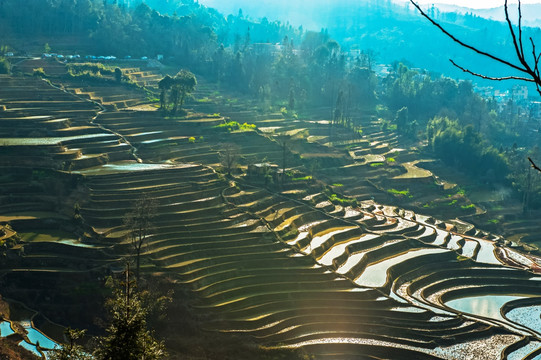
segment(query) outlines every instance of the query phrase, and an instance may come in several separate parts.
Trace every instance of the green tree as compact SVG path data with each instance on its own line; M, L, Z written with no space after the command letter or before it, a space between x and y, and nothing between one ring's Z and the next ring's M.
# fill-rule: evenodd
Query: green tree
M133 205L133 210L124 216L124 224L128 231L128 235L135 254L136 262L136 278L138 283L140 279L140 259L142 250L146 243L152 229L152 223L153 219L157 214L157 200L149 197L147 194L143 194Z
M122 70L120 68L116 67L114 71L114 74L115 80L118 84L119 83L122 81Z
M176 114L178 106L180 105L180 110L183 107L186 96L194 91L197 85L197 81L195 75L191 72L187 70L180 70L173 79L172 90L172 95L174 103L172 113Z
M171 76L167 75L162 79L158 82L158 87L161 91L160 96L160 109L165 110L163 111L167 110L167 91L172 88L173 83L173 79Z
M100 339L94 355L97 360L156 360L163 359L167 356L163 342L156 340L151 331L148 330L146 320L148 312L148 308L144 306L141 298L141 294L138 292L134 281L130 280L129 266L125 276L125 281L114 285L113 297L107 301L106 306L109 310L110 322L106 330L107 334Z
M397 127L398 131L404 131L408 123L408 108L406 107L402 107L401 109L397 111L395 118L395 120Z

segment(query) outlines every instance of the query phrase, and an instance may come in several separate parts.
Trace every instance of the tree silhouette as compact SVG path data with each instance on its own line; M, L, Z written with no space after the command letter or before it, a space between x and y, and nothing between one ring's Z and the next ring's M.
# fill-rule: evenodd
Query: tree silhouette
M142 250L152 229L152 221L157 212L157 203L156 199L150 198L148 195L144 194L133 204L133 210L127 214L124 219L124 224L128 231L128 235L135 253L136 261L136 277L138 283L140 279L140 259Z
M220 161L223 167L227 171L227 175L231 176L231 171L236 167L238 160L240 156L240 148L237 144L231 143L222 144L219 154Z
M167 75L162 79L158 82L158 87L161 91L160 98L160 108L165 111L167 108L167 98L166 100L167 91L172 87L173 83L173 79L171 76Z

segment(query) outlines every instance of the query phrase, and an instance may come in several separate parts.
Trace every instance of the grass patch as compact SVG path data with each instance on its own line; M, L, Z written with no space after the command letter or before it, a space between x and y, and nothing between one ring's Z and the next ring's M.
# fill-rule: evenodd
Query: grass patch
M498 219L492 219L488 220L488 223L497 224L501 223L500 222L500 220Z
M382 162L377 162L375 163L371 163L370 166L371 167L377 168L378 167L384 166L384 163Z
M302 177L292 178L293 181L299 181L312 180L312 176L310 175L309 175Z
M238 131L252 131L256 129L256 125L254 124L250 124L246 123L240 124L239 122L235 121L231 121L226 123L215 126L214 128L220 130L225 130L229 132Z
M339 187L343 187L344 185L339 183L335 183L333 184L332 185L332 186Z
M392 188L393 189L388 189L387 192L396 196L406 197L411 198L413 198L413 195L410 194L410 190L409 189L403 190L399 190Z
M335 195L334 193L329 196L329 200L334 204L339 204L343 206L351 206L356 207L357 205L357 201L354 199L344 198L340 198L336 193Z
M475 205L474 204L471 204L467 205L463 205L460 207L464 210L468 210L475 209Z

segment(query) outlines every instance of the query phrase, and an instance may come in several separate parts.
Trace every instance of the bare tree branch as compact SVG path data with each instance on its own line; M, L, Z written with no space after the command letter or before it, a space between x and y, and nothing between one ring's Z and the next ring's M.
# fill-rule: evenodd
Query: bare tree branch
M518 1L518 38L509 14L508 7L508 0L504 2L505 17L509 28L509 32L512 38L516 56L520 63L520 66L472 46L463 42L449 32L441 25L425 13L421 8L414 0L410 0L420 13L424 17L451 39L458 44L479 54L509 67L520 72L527 74L528 78L518 76L500 77L492 77L475 73L463 67L459 66L451 60L453 65L465 72L484 79L500 81L503 80L518 80L532 82L536 84L537 91L541 96L541 75L539 67L539 63L541 58L541 53L537 54L534 42L531 37L533 61L533 69L526 59L523 43L522 24L522 17L521 0Z
M439 28L442 32L454 41L462 46L471 50L479 54L490 58L496 61L504 64L516 70L523 72L527 72L526 70L518 66L496 56L486 52L480 50L474 47L463 42L450 33L446 30L438 23L425 13L415 1L411 0L409 1L418 9L422 16L429 20L432 24Z
M518 20L519 38L519 43L521 50L521 54L523 58L525 58L523 45L522 36L522 15L521 4L519 1L518 6L518 14L519 18Z
M511 36L512 38L516 53L517 53L519 60L523 66L527 69L529 68L528 64L525 61L524 57L524 53L521 45L518 44L515 32L513 28L513 25L510 19L508 9L507 0L505 0L504 6L506 22L507 22ZM522 30L520 26L519 24L519 34L520 38L522 37ZM520 1L519 3L519 9L520 9ZM520 24L521 19L520 21L519 19L519 23ZM520 10L519 10L519 14L520 14Z
M482 74L476 73L455 63L452 59L448 60L456 67L464 72L468 73L474 76L482 78L488 80L498 81L513 80L517 80L529 82L535 82L533 79L529 78L519 77L515 76L499 77L495 77L487 76Z
M533 168L538 171L541 172L541 168L538 167L530 157L528 157L529 162L531 163L532 167Z

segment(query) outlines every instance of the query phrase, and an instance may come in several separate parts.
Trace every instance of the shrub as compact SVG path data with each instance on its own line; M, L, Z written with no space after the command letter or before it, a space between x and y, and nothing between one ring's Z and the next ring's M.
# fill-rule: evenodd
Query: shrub
M75 75L77 74L81 74L89 72L91 73L105 75L115 75L115 69L104 65L100 63L72 63L67 65L68 72L70 72Z
M115 81L119 83L122 81L122 70L118 67L114 69L114 71Z
M195 143L196 140L195 137L191 136L193 137L189 137L188 141L190 142L188 143Z
M354 199L344 198L340 198L336 193L335 195L334 193L329 196L329 200L334 204L338 204L344 206L350 206L355 207L358 205L356 200Z
M249 124L247 123L241 124L235 121L231 121L226 123L215 126L214 128L221 130L227 130L228 132L237 131L249 131L257 129L255 124Z
M386 191L389 193L400 197L406 197L411 198L413 197L410 193L409 189L403 190L398 190L393 188Z
M293 181L299 181L312 180L312 176L310 175L302 177L300 177L292 178Z
M474 204L471 204L467 205L463 205L460 207L464 210L473 210L475 209L475 205Z
M9 74L10 72L11 66L8 60L2 57L0 57L0 74Z
M37 68L33 69L33 76L38 77L47 77L47 76L43 68L41 67L39 68Z

